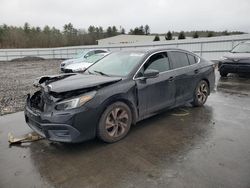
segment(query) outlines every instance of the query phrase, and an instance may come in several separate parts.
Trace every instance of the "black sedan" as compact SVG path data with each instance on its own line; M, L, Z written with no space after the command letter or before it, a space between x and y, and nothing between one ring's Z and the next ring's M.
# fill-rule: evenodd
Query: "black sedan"
M228 74L229 73L241 73L250 74L250 40L249 42L241 43L234 47L231 52L223 56L219 62L218 66L220 74L222 77L226 77Z
M74 73L51 76L45 76L37 79L34 85L40 89L27 99L27 103L25 109L25 119L28 125L35 131L49 140L63 142L80 142L97 137L104 141L109 143L117 141L125 137L129 131L132 124L158 113L166 109L170 109L184 104L190 102L195 106L201 106L206 102L207 98L214 86L215 80L214 68L213 63L205 60L190 52L177 49L157 49L155 50L127 51L114 52L91 66L83 73Z

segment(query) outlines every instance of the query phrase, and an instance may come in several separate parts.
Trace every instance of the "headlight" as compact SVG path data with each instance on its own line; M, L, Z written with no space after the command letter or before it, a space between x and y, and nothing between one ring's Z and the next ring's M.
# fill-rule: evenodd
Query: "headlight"
M62 62L61 65L63 67L72 63L74 61L65 61L67 62Z
M230 59L228 58L223 56L219 59L224 60Z
M79 97L63 101L59 102L55 107L56 110L67 110L79 107L83 105L87 102L91 100L95 96L96 92L97 91L91 91L93 92L86 93L83 95Z

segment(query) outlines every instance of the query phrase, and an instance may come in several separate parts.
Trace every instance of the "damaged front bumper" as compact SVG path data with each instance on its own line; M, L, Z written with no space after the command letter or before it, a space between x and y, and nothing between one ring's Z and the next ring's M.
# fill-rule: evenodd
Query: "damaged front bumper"
M76 142L78 137L79 137L80 133L79 131L70 125L61 123L54 123L50 121L49 120L49 119L53 119L53 114L38 114L30 109L27 105L25 108L25 120L28 125L32 129L40 135L52 141L65 142ZM72 115L68 114L64 114L63 120L64 119L70 119Z
M40 135L52 141L64 142L68 142L72 143L81 142L95 137L95 126L88 125L96 123L90 120L89 116L93 113L85 108L79 108L61 112L57 111L42 112L42 111L32 108L30 104L30 97L28 96L24 112L26 122L29 126L32 129Z

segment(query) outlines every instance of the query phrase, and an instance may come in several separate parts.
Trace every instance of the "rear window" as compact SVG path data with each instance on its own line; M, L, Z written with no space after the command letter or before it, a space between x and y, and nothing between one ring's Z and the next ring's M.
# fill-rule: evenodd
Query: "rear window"
M95 54L104 53L107 51L101 50L95 50Z
M197 58L195 56L188 54L187 54L190 65L197 63Z
M187 54L182 52L173 52L175 51L171 52L168 53L172 61L173 69L184 67L189 65L189 62Z

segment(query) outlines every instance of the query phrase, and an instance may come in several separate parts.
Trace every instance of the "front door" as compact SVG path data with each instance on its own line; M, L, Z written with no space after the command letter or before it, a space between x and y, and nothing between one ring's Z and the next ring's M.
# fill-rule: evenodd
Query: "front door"
M135 80L136 80L138 95L138 100L139 114L141 118L154 113L155 112L174 105L175 101L175 85L174 83L175 75L174 71L171 71L167 53L161 52L151 56L141 69L138 74ZM151 69L158 70L160 73L158 77L152 78L144 79L143 74L146 69Z

